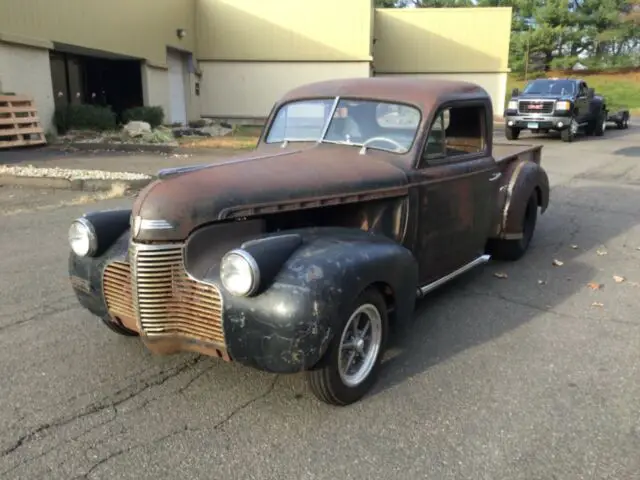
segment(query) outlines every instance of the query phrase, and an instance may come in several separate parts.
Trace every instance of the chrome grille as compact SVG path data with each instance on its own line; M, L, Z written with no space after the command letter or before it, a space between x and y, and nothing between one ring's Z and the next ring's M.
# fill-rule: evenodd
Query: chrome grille
M108 312L114 317L130 319L135 319L135 313L133 303L130 268L128 263L115 261L107 265L103 274L103 284L104 296Z
M130 247L130 257L132 268L132 278L135 295L135 305L140 329L147 337L160 337L179 336L196 339L224 347L224 333L222 323L222 303L219 291L215 286L197 281L188 276L185 270L182 245L144 245L132 243Z
M519 113L532 114L538 113L547 114L553 113L555 101L545 101L539 100L529 101L521 100L518 104L518 109Z

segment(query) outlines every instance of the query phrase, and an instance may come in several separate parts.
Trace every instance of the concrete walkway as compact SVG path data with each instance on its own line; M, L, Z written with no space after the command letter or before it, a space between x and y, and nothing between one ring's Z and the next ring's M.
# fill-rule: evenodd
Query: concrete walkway
M0 152L0 165L32 165L38 167L74 169L85 169L124 172L138 172L154 175L159 170L165 168L218 161L242 153L242 151L234 150L211 149L207 152L199 151L193 154L173 153L140 153L101 151L90 152L84 151L66 152L51 148L30 148Z

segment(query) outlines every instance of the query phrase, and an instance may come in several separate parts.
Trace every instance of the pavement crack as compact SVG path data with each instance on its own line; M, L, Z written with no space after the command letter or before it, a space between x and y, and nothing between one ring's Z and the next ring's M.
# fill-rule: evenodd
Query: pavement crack
M164 372L150 379L137 388L133 388L129 386L119 390L110 398L92 404L78 412L66 417L63 417L53 422L43 424L18 438L12 445L0 452L0 458L8 456L27 443L33 440L42 433L52 429L62 427L82 418L98 413L103 410L113 408L117 412L117 407L127 401L150 389L161 385L170 379L179 375L199 362L201 360L199 357L172 369L168 372Z
M44 317L48 317L71 310L77 308L75 305L66 304L66 305L58 307L49 307L35 313L23 319L7 324L0 326L0 333L10 328L19 326ZM71 297L66 297L65 300L71 299Z
M265 398L273 392L279 377L277 374L274 379L264 392L254 397L243 403L237 407L222 419L211 427L209 427L213 430L218 430L222 428L234 417L241 412L255 403ZM197 431L199 429L192 429L193 431Z
M74 477L74 480L89 479L90 477L95 471L108 462L123 455L125 455L137 449L146 447L155 444L160 443L178 434L183 433L189 430L188 426L184 426L165 435L155 439L150 442L139 443L126 448L119 449L92 465L86 473L79 476Z

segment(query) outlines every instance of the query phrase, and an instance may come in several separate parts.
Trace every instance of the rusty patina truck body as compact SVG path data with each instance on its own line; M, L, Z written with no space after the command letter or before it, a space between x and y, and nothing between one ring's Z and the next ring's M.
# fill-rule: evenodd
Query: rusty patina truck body
M359 400L375 382L389 329L411 320L416 300L440 285L493 257L514 261L526 252L533 234L538 212L546 210L549 199L548 177L540 165L541 146L493 146L492 102L485 90L471 83L417 79L370 78L327 81L306 85L292 90L275 104L255 150L223 162L159 171L158 179L141 191L131 209L91 212L73 222L70 231L70 280L80 303L117 333L139 337L151 351L166 354L192 350L274 373L305 372L314 395L326 402L342 406Z

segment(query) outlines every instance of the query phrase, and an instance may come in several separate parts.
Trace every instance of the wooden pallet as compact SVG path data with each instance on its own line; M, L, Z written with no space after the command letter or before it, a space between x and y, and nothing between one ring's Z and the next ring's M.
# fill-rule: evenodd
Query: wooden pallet
M29 97L20 95L0 95L0 149L33 145L39 145L47 143L33 99Z

